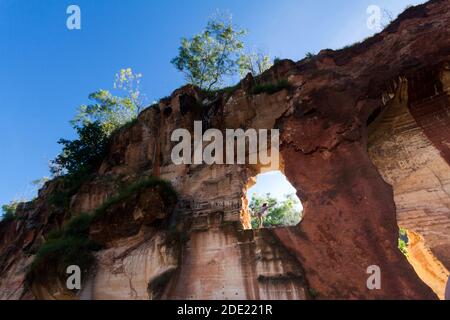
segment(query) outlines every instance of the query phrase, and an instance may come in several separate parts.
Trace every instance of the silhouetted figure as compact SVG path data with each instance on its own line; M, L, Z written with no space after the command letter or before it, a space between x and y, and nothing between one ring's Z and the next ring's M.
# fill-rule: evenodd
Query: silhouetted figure
M261 208L257 213L258 218L259 222L259 228L263 228L264 219L266 218L269 213L269 207L268 203L263 203L262 207Z

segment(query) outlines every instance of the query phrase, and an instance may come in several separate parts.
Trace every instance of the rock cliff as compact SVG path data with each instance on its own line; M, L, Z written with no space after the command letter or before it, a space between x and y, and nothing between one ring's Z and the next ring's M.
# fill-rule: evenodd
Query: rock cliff
M19 206L16 221L0 223L0 299L435 299L450 265L450 134L450 1L434 0L422 5L410 8L382 32L362 42L337 51L323 50L316 56L297 62L283 60L257 78L248 76L232 90L207 93L188 85L141 113L136 121L113 136L108 153L99 169L78 187L64 209L49 201L63 186L60 178L47 183L34 201ZM245 191L252 185L255 175L266 169L261 165L174 165L171 160L171 134L177 127L194 131L194 121L201 121L204 129L280 129L280 168L296 189L305 209L303 221L296 227L258 230L250 230ZM89 229L89 237L102 245L94 254L96 263L85 273L82 292L67 291L63 278L51 274L51 268L41 270L31 279L25 276L37 249L51 237L51 231L60 228L72 217L96 211L101 207L103 214L94 218ZM410 257L411 265L397 247L399 225L418 236L430 258L419 260L418 245ZM163 189L153 186L143 187L119 198L120 191L145 177L157 177L170 181L177 194L177 200L168 201ZM381 271L381 290L367 289L367 267L378 265ZM439 276L422 273L429 261L439 261ZM256 86L269 85L275 86L288 81L275 92L256 92Z

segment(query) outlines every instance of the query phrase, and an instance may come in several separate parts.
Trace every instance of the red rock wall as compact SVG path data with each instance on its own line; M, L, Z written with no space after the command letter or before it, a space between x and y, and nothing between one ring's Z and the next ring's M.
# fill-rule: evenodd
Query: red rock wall
M308 293L301 268L298 262L289 255L284 248L279 246L267 230L249 230L243 231L237 226L232 224L224 225L220 223L215 226L209 226L201 230L191 230L189 242L184 246L179 271L173 279L164 298L171 299L209 299L232 300L305 300ZM220 222L220 218L216 222Z
M45 233L68 219L69 212L91 211L117 192L117 187L108 180L117 179L126 184L144 176L156 175L171 181L181 200L194 205L176 207L174 217L180 219L189 238L181 247L181 259L172 248L164 244L165 232L155 226L139 225L139 233L135 235L113 230L119 237L106 249L97 254L98 272L89 279L89 292L81 295L93 298L132 299L159 298L149 287L164 274L171 274L162 294L167 298L276 298L297 299L317 297L327 299L432 299L437 297L419 278L397 247L398 229L397 216L402 216L396 185L387 181L382 164L387 153L381 153L380 163L367 151L371 138L367 126L380 111L386 110L399 77L418 77L417 84L424 82L424 88L415 90L419 99L434 92L421 74L421 70L443 65L450 60L450 3L446 0L433 0L426 4L409 9L385 30L364 42L339 51L323 50L316 56L296 63L284 59L257 79L248 76L232 94L225 93L212 100L190 85L179 89L157 106L142 112L136 124L115 136L108 155L92 181L87 181L71 201L70 210L54 217L44 194L20 213L29 220L1 235L0 257L6 262L0 263L0 288L7 288L1 299L31 297L22 284L25 268L33 254L24 249L42 244ZM304 219L300 226L259 233L244 231L241 222L248 221L244 191L251 178L262 169L258 166L192 165L175 166L171 161L171 133L178 127L192 131L194 120L201 120L207 128L279 128L281 132L281 152L285 174L297 190L305 208ZM415 121L436 150L444 154L447 147L444 132L447 100L438 97L429 105L420 105ZM273 94L251 94L256 83L275 83L280 80L288 80L292 87ZM372 265L381 267L381 290L367 289L367 268ZM122 215L136 220L122 225L138 223L141 216L152 215L151 209L136 215L133 210ZM412 149L424 159L429 156L427 150L418 148L423 141L412 135L410 141L419 141ZM238 204L230 207L218 208L211 204L228 202ZM437 122L429 122L437 113L441 119ZM442 79L440 91L449 84ZM49 289L37 290L47 297ZM444 184L435 196L447 189ZM434 221L434 212L425 212ZM404 204L414 203L411 196ZM429 223L417 221L418 227ZM419 192L428 192L423 185ZM420 116L421 111L432 116ZM446 208L444 201L437 205ZM443 236L449 235L444 227Z
M433 69L423 70L412 76L404 79L398 86L397 92L377 121L371 125L369 137L369 154L386 182L392 185L394 189L394 197L397 209L397 217L399 225L409 230L423 241L426 249L421 255L428 255L427 250L431 249L434 259L438 260L434 268L421 266L418 261L412 263L419 269L434 269L436 283L433 283L433 276L429 274L425 277L430 285L441 295L446 285L440 278L447 278L449 274L450 230L450 199L448 191L450 187L450 168L447 159L447 143L448 130L444 129L449 120L448 109L450 105L445 87L440 79L439 75L448 72L442 65Z

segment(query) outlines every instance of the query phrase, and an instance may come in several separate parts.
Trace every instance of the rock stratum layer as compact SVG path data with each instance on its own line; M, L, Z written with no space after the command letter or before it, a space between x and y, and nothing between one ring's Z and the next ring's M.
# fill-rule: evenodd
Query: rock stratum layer
M248 76L231 92L221 92L211 95L188 85L178 90L157 105L143 111L136 122L114 135L107 155L98 171L81 186L71 198L68 209L61 210L47 200L62 184L59 179L47 183L34 201L21 205L17 211L18 220L0 223L0 299L434 299L442 295L442 284L450 266L450 133L450 1L436 0L407 10L385 30L361 43L337 51L323 50L317 56L297 62L283 60L257 78ZM181 127L193 132L194 121L202 121L204 129L280 129L281 170L296 189L305 209L303 221L295 227L250 231L245 192L264 167L259 165L174 165L171 160L172 131ZM146 189L109 208L107 214L95 220L90 228L90 237L103 245L95 255L95 265L84 279L82 292L74 293L67 290L62 280L43 272L30 283L25 276L37 248L47 240L50 231L60 227L73 216L93 211L116 194L122 185L154 175L171 182L178 194L178 201L172 206L165 204L158 189ZM410 264L397 247L399 225L406 228L414 238ZM381 290L369 290L367 268L374 265L381 269ZM287 80L291 86L274 93L254 93L255 85L274 84ZM175 227L177 238L170 229Z

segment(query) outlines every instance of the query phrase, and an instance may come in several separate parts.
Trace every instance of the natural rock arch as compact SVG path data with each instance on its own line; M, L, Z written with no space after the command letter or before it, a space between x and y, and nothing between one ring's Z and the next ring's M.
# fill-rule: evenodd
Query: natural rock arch
M92 285L93 298L134 299L155 298L191 298L294 299L317 298L344 299L432 299L437 297L418 277L409 263L397 248L398 229L393 187L383 179L383 169L368 151L370 137L367 126L392 97L391 86L401 77L413 83L424 68L437 72L448 67L450 59L450 13L448 1L433 0L426 4L408 9L385 30L362 43L338 51L324 50L314 57L296 63L284 59L255 80L250 76L243 80L232 93L221 92L213 98L191 86L181 88L155 106L142 112L135 124L115 137L105 161L94 179L86 183L71 200L71 213L90 212L118 190L103 177L125 176L130 181L143 176L155 175L171 181L186 205L175 209L176 215L180 215L186 235L191 237L176 250L165 243L166 233L155 224L133 226L140 232L111 242L106 249L96 254L99 267ZM223 165L172 165L170 157L172 145L170 136L174 129L182 127L191 131L195 120L203 121L205 128L231 129L242 128L280 128L281 152L285 175L296 189L304 207L304 218L299 226L258 232L242 230L245 184L254 173L251 167ZM57 182L49 183L31 207L21 207L18 213L38 223L34 229L16 221L1 234L1 253L4 263L0 265L2 298L33 296L21 287L24 267L31 260L22 251L41 239L47 228L48 217L52 214L45 201ZM439 94L442 108L450 106L445 80L439 80L417 91L423 99ZM275 84L283 80L289 82L290 87L273 94L266 93L252 94L256 84ZM367 286L367 267L377 265L381 271L381 290L370 290ZM434 142L447 166L449 162L444 146L450 139L444 135L439 143ZM219 208L210 205L233 200L237 205ZM162 287L154 285L166 274L171 274ZM48 293L43 287L38 292Z

